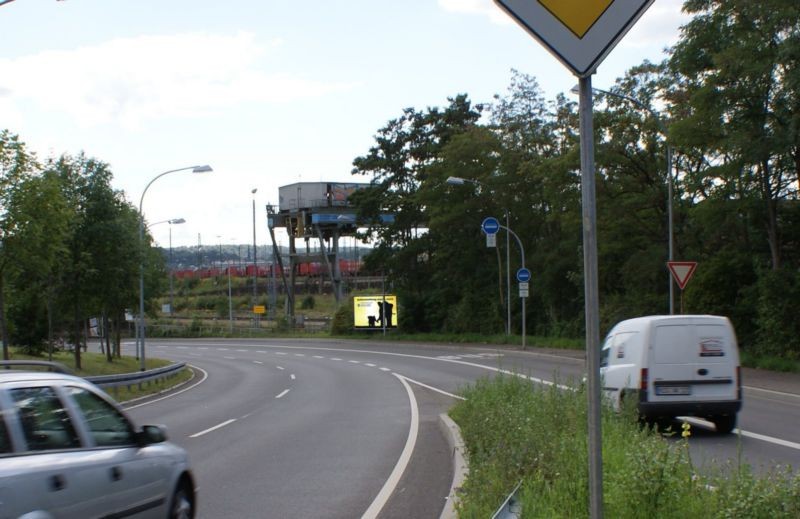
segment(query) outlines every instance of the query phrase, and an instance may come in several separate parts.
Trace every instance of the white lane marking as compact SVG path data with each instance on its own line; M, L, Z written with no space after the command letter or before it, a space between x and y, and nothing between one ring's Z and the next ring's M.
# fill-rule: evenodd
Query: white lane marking
M423 383L410 378L404 376L403 378L412 383L416 384L420 386L439 393L450 397L464 401L466 400L464 397L450 393L432 386Z
M771 395L790 398L800 399L800 395L778 391L748 386L743 386L743 388L749 392L762 392ZM782 400L773 399L767 398L763 396L758 396L752 395L756 398L759 398L767 400L789 404L789 403Z
M337 358L333 357L329 360L336 361L342 361L342 359L341 358Z
M333 351L347 353L369 354L421 359L452 363L519 377L546 385L554 385L561 389L571 389L567 386L525 375L507 370L460 360L401 353L351 349L345 348L333 348L302 346L284 346L282 348L293 348L311 350ZM787 446L798 445L793 442L736 429L744 436L768 442L772 442L780 445L787 444ZM586 362L581 359L550 354L529 352L529 355L550 358L578 363ZM760 390L747 385L742 388ZM134 345L135 341L124 344ZM331 358L331 360L343 360L339 358ZM800 397L799 395L786 394L791 396Z
M226 348L217 348L217 351L227 351L230 349Z
M291 389L286 389L275 397L275 399L279 399L286 395L290 390Z
M384 484L382 488L369 507L362 516L362 519L373 519L377 518L383 508L388 501L401 479L407 467L413 453L418 434L419 424L419 409L412 389L404 377L394 374L406 389L411 410L411 418L407 440L404 448L391 474Z
M382 367L378 368L382 371L386 372L390 372L391 370L390 368Z
M249 351L247 350L242 349L238 349L235 351L240 352L246 353Z
M356 364L360 364L360 361L352 360L347 361L350 363Z
M294 355L297 357L303 357L307 356L305 354L301 354L295 353Z
M188 346L178 346L177 349L181 349L185 350L188 349ZM161 348L165 348L165 346L158 346Z
M376 367L376 365L371 363L365 363L365 366L370 367L374 367L372 368Z
M201 347L197 349L203 350L207 350L210 348L206 347Z
M277 366L275 367L279 370L284 370L285 368L281 366Z
M288 353L282 352L275 352L277 356L278 355L288 355Z
M295 380L296 378L295 374L291 374L290 376L291 380Z
M237 360L236 357L225 356L222 358L229 360Z
M187 391L204 382L208 377L208 373L204 370L196 366L190 365L192 369L202 372L203 376L201 380L185 388L157 399L149 400L146 402L130 406L123 406L126 411L161 401L178 395Z
M256 361L252 361L253 363L258 364L264 364L262 363L264 362L260 361L254 360Z
M269 352L262 350L261 350L257 350L256 353L260 353L265 354Z
M738 429L734 429L734 433L739 433L743 436L763 441L790 448L797 450L800 450L800 443L797 443L756 433L745 431Z
M217 425L200 432L194 434L189 436L191 438L196 438L226 426L236 421L236 419L231 419Z
M313 358L318 359L322 359L326 358L324 356L314 355Z
M793 442L769 436L751 432L735 428L732 432L732 434L741 434L741 436L750 438L797 450L800 450L800 443ZM678 417L679 420L686 421L694 425L696 425L714 430L714 423L701 419L693 417Z

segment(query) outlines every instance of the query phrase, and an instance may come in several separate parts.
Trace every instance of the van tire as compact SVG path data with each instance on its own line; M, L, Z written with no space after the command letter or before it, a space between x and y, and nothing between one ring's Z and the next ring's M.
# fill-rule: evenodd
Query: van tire
M723 434L727 434L731 433L736 426L737 418L736 413L731 415L720 415L712 416L710 421L713 422L718 433Z

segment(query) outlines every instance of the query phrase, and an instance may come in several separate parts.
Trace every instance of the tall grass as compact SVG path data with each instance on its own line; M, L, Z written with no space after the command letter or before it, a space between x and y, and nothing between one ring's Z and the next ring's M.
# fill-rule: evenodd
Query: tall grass
M489 518L519 481L523 517L570 518L588 517L587 400L584 390L564 391L554 388L535 387L519 377L500 376L490 380L484 379L463 391L467 400L455 406L450 414L460 427L468 450L469 474L459 496L458 512L461 518ZM604 510L607 517L624 519L653 518L800 518L800 478L789 471L757 476L745 465L734 463L704 471L702 475L695 470L688 449L689 436L678 440L667 440L658 433L639 424L632 409L618 415L604 410L602 420L603 436Z

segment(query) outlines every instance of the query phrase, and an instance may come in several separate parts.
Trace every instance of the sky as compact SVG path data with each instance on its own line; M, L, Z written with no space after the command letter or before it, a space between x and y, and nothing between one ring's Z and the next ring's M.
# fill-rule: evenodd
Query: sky
M0 127L18 135L40 158L82 153L110 164L114 185L137 207L147 184L164 171L209 164L214 173L197 175L185 170L164 176L150 186L143 200L143 212L158 245L168 246L170 226L156 223L183 217L187 223L172 226L172 246L247 244L253 241L253 200L256 205L256 238L260 247L269 243L264 205L278 202L278 187L298 182L369 182L369 178L351 175L353 159L368 152L378 130L408 107L446 106L448 98L465 92L477 104L507 92L512 68L536 77L549 100L578 82L571 72L489 0L227 0L17 0L0 7ZM605 88L642 60L662 61L664 49L677 41L680 25L686 23L679 0L657 0L599 67L592 86Z

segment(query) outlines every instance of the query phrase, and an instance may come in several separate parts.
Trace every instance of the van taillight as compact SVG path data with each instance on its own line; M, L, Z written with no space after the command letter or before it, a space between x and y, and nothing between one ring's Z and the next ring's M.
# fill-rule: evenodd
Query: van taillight
M640 383L640 388L641 390L646 392L648 387L648 369L646 368L642 368L641 370Z
M741 367L737 365L736 370L736 376L737 392L737 396L740 401L742 397L742 386L741 371Z

